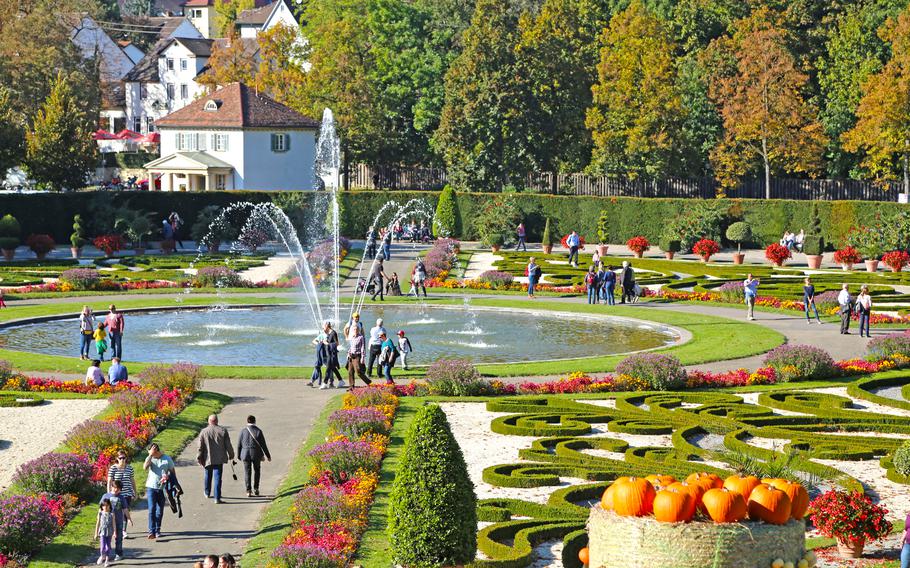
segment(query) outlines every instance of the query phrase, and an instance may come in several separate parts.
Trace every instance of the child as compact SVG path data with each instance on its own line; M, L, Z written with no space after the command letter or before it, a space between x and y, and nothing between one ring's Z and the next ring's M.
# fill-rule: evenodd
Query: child
M103 495L99 504L103 507L104 503L108 503L115 523L113 533L114 556L113 560L120 560L123 554L123 541L125 534L126 522L133 523L130 514L127 497L122 494L123 483L119 480L114 480L111 484L111 490ZM110 543L109 541L108 552L110 552Z
M104 359L103 354L107 349L107 343L105 340L106 336L105 325L103 322L99 322L93 336L96 343L96 349L98 353L98 359L102 362Z
M414 351L409 340L405 335L404 330L398 330L398 347L401 354L403 369L408 371L408 354Z
M114 534L115 528L115 520L110 499L102 499L96 522L95 533L95 538L100 540L100 555L97 562L99 565L103 563L105 567L109 566L109 560L111 549L111 538Z

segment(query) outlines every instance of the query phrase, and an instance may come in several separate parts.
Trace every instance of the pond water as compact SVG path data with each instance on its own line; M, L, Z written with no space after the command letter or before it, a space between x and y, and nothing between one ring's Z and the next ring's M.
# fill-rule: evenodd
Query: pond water
M681 336L677 330L648 322L603 316L589 316L559 312L408 305L370 306L363 309L362 320L367 332L381 316L390 335L404 329L414 348L409 364L426 365L441 357L466 357L477 363L522 362L608 355L658 348L678 342ZM208 365L292 366L313 364L314 351L310 342L318 332L305 323L311 320L304 306L164 311L125 314L124 359L151 362L188 361ZM0 347L46 354L79 356L79 320L75 317L0 329Z

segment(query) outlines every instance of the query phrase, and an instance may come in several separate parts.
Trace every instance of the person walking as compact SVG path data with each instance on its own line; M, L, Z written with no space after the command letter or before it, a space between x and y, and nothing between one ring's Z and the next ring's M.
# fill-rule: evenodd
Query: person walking
M100 367L100 360L96 359L91 361L91 365L87 370L84 380L84 385L89 385L91 384L97 387L103 385L105 381L104 374Z
M380 301L384 301L383 289L384 287L384 280L388 278L384 271L383 257L379 257L375 262L369 279L374 286L374 289L371 300L375 301L377 294L380 297Z
M853 300L848 289L848 284L844 283L838 296L839 314L841 319L840 332L842 334L849 334L849 328L853 307Z
M260 428L256 426L256 417L250 414L247 418L247 424L240 434L237 449L237 455L244 465L244 479L247 497L260 496L260 481L261 463L264 459L270 462L271 458L266 442L264 434Z
M815 288L811 281L810 277L805 277L803 289L804 291L803 301L807 324L811 324L810 311L810 305L814 312L818 324L822 324L821 323L815 300Z
M634 269L629 261L623 261L622 266L622 270L620 276L620 284L622 289L621 298L621 304L626 304L628 299L630 303L634 300L635 294L634 290L635 288L636 282Z
M109 369L108 374L108 381L110 385L115 386L121 382L128 382L128 370L126 366L122 364L119 357L114 357L111 359L112 363Z
M568 261L570 265L577 268L578 264L578 253L580 245L580 238L576 231L573 230L569 235L565 244L569 247L569 256Z
M526 244L526 230L523 222L518 224L517 231L517 235L518 241L515 248L516 252L520 249L526 252L527 251Z
M422 261L418 256L415 266L412 278L412 290L414 293L415 297L419 297L419 293L422 288L424 298L427 298L426 284L427 276L426 267Z
M862 285L860 292L856 300L856 306L859 316L859 333L860 337L863 337L865 329L865 337L871 338L870 329L870 324L872 303L872 299L868 292L868 285Z
M533 299L534 295L535 287L539 281L542 272L540 266L536 264L536 260L535 257L530 257L529 262L526 268L526 273L528 280L528 297Z
M588 271L585 275L584 281L586 286L587 294L587 304L596 304L598 300L598 291L597 293L598 283L597 277L594 265L590 266Z
M318 333L317 337L313 339L312 343L315 347L315 357L314 366L309 385L311 387L318 386L318 388L325 388L323 379L322 366L326 364L326 356L325 341L326 335L324 329Z
M392 239L392 233L386 229L383 234L382 241L382 248L383 260L391 260L391 252L390 254Z
M112 505L109 499L102 499L97 516L94 538L100 540L100 554L96 563L100 565L109 566L109 559L112 559L111 548L111 540L114 535L115 520Z
M754 308L757 296L757 290L760 283L759 279L753 277L752 273L749 273L743 283L744 289L744 299L747 306L747 320L754 320Z
M162 240L165 241L174 240L174 231L172 222L170 218L166 218L162 220Z
M378 318L375 326L370 330L369 349L369 358L367 366L367 375L371 377L374 363L379 357L382 350L383 336L387 334L386 330L383 326L383 318ZM381 376L381 365L377 365L376 374L377 378Z
M386 384L394 384L391 373L394 364L399 354L398 350L393 341L384 332L381 335L382 342L381 346L380 361L382 371Z
M401 355L403 370L409 370L408 365L408 355L413 352L413 348L409 339L405 335L405 330L398 330L398 349Z
M175 471L174 461L168 456L162 453L157 443L153 443L149 447L147 456L143 464L143 469L148 472L145 485L148 510L148 539L152 540L160 538L165 504L164 486L168 479Z
M349 380L349 385L348 390L353 391L355 383L355 377L359 376L366 386L372 382L364 372L366 355L366 349L362 327L355 326L351 328L351 335L348 336L349 346L346 364Z
M180 248L184 248L184 244L180 238L181 227L185 224L183 220L176 211L170 213L169 220L172 227L172 237L175 241L176 245Z
M125 539L127 523L133 524L130 513L128 502L126 498L123 494L123 484L116 480L109 483L110 487L107 492L103 495L100 504L107 500L111 505L111 511L114 517L113 538L114 561L118 561L122 559L123 553L123 540Z
M334 378L338 380L338 387L342 388L346 386L342 377L339 371L340 367L338 356L338 351L339 341L337 332L334 330L330 321L326 321L324 325L324 331L325 335L324 344L324 355L326 367L325 378L329 385L328 389L334 387Z
M106 326L110 336L110 345L112 352L112 357L117 357L122 359L122 337L125 329L124 322L124 318L122 314L118 312L115 305L111 304L109 308L109 313L105 321Z
M94 319L91 308L85 304L80 315L80 337L81 341L80 350L80 360L89 360L90 346L93 338L95 325Z
M213 414L208 417L208 426L201 431L200 436L199 448L197 452L197 463L204 467L204 493L207 499L211 495L216 504L221 504L223 465L229 461L233 461L235 456L228 432L224 427L218 425L218 416Z
M124 451L119 451L115 462L108 469L107 493L113 493L115 484L119 484L120 490L124 506L128 513L135 496L135 480L134 469L128 462L128 458ZM126 533L126 524L124 521L123 527L124 537Z
M605 298L605 302L609 305L615 305L615 296L616 274L612 265L606 267L603 279L603 294Z

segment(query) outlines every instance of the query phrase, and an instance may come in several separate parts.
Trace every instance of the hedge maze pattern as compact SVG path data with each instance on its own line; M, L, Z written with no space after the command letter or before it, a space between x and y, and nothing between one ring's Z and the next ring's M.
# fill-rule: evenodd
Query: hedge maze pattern
M889 479L901 483L910 483L893 469L889 456L901 445L902 439L864 436L863 432L910 434L910 417L852 409L852 399L825 393L800 391L795 384L793 390L777 390L760 393L757 406L734 394L718 392L627 393L615 396L615 409L581 402L579 395L499 398L486 402L488 411L510 413L493 419L490 429L499 434L539 437L518 455L525 461L495 465L483 471L483 481L495 486L524 488L559 485L559 477L581 478L592 482L556 489L544 505L513 499L489 499L478 502L478 520L494 523L478 531L478 547L489 559L477 561L477 567L518 568L531 564L535 544L563 537L563 565L578 568L577 551L588 543L585 528L589 502L598 500L611 481L623 475L645 476L652 473L671 474L678 478L702 470L728 475L733 471L711 467L705 461L725 462L725 454L700 447L693 441L707 434L722 436L725 448L764 461L789 454L792 469L848 490L863 490L862 483L834 468L816 462L812 459L862 460L879 459ZM901 386L905 399L910 395L910 371L895 371L862 378L847 385L849 396L902 410L910 410L910 402L875 395L874 389ZM594 425L605 426L609 432L671 435L672 447L631 447L624 440L589 436ZM772 438L781 441L780 453L748 444L750 437ZM584 453L593 449L624 453L623 461ZM855 432L855 435L834 435L830 432Z

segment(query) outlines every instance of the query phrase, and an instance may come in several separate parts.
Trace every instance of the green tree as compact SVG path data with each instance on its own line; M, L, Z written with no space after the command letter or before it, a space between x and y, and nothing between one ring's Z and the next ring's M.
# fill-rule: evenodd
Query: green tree
M64 75L60 72L45 103L35 116L32 127L26 134L26 154L25 165L31 177L46 188L54 190L79 188L84 184L86 177L96 160L96 145L92 138L93 126L92 118L86 115L83 104L72 91Z
M225 41L217 42L213 45L212 54L208 61L209 71L196 79L198 83L202 84L212 91L221 86L234 82L240 82L252 85L254 73L253 55L236 33L232 33ZM271 32L267 31L261 35L265 35Z
M229 37L233 33L236 21L240 14L245 10L251 9L256 6L255 0L215 0L214 4L216 23L216 32L219 37Z
M306 52L303 44L300 39L298 29L279 24L268 30L259 33L257 40L259 48L259 65L255 72L255 84L259 90L265 91L278 101L293 106L305 80L305 71L304 64ZM322 115L321 111L311 115L318 118Z
M8 88L0 85L0 178L4 177L7 170L20 164L24 155L24 132L21 115L13 109L12 94Z
M678 166L682 123L686 113L677 84L677 73L674 57L676 46L663 22L649 12L639 0L633 0L627 9L613 17L601 40L602 45L597 82L593 87L593 105L588 109L586 124L591 131L594 143L591 168L595 172L652 178L668 175Z
M890 19L880 30L881 38L891 45L891 58L879 72L869 76L863 84L862 97L856 111L857 120L856 125L841 136L846 150L863 153L862 165L872 178L881 180L892 179L897 171L902 171L904 192L910 192L910 90L910 6L895 19Z
M820 170L825 138L814 106L806 100L804 93L808 85L808 77L798 69L794 58L788 50L786 31L772 22L773 15L763 8L737 23L734 36L715 41L712 46L718 55L715 78L711 85L710 95L719 106L724 125L724 136L712 152L712 161L718 178L724 186L730 187L747 172L759 169L764 172L766 197L770 198L770 178L772 169L788 172L799 172L813 175Z
M450 185L446 185L440 195L437 205L432 226L434 236L438 238L443 237L450 237L457 238L461 236L461 231L459 226L460 216L458 210L457 196L454 188Z

